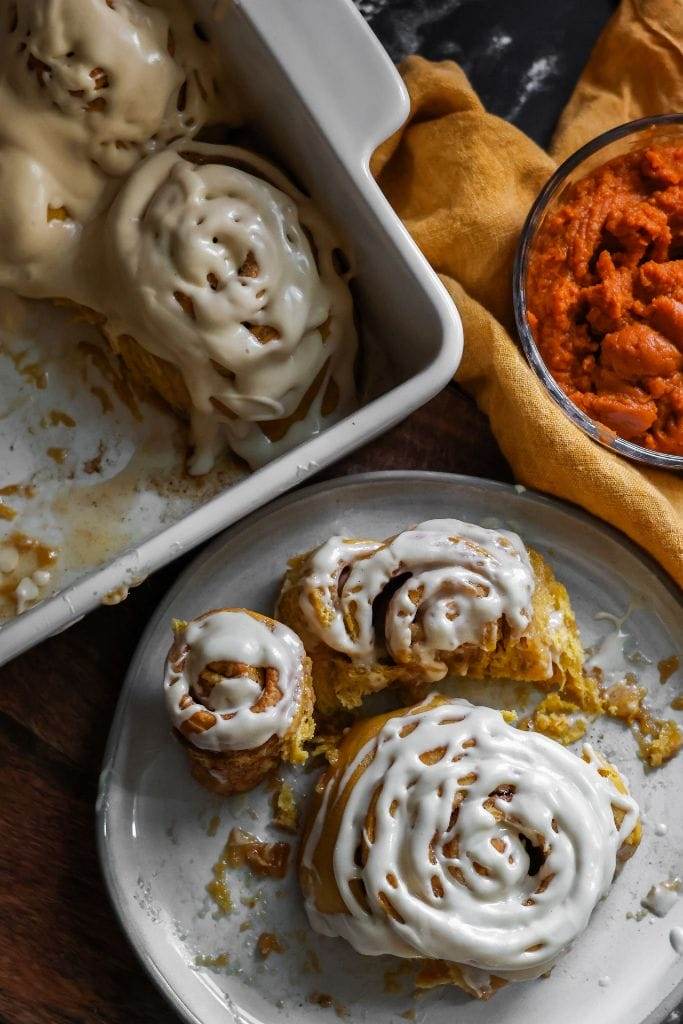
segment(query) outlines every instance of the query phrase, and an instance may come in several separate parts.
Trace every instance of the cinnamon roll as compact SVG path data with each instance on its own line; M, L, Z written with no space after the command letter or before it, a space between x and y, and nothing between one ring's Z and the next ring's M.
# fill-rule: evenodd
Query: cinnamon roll
M186 4L173 0L153 5L135 0L5 0L0 5L0 101L4 113L0 127L0 180L4 195L13 196L0 212L0 283L32 296L68 298L89 303L87 260L80 266L77 247L83 228L108 207L123 177L141 158L176 139L190 137L215 114L218 67L215 53L195 36ZM237 110L229 89L222 87L223 120L235 121ZM101 273L101 257L93 265Z
M486 529L452 519L428 521L384 541L333 537L316 549L292 559L280 593L278 615L300 635L312 660L317 701L323 711L359 706L364 695L396 683L412 685L434 682L451 675L531 681L549 687L563 687L569 679L579 688L583 677L583 650L567 593L539 553L526 549L520 537L508 531Z
M282 760L302 764L307 756L303 745L313 732L310 662L296 633L279 622L249 610L227 608L210 611L189 622L175 622L174 641L167 658L164 685L167 708L174 729L188 755L193 776L208 789L223 796L252 789Z
M309 922L318 933L345 938L358 952L368 955L391 954L418 962L418 987L451 983L484 1000L507 982L536 978L547 973L584 930L597 903L608 892L619 862L635 850L641 835L638 808L619 772L588 746L580 758L550 739L509 726L499 711L433 695L420 705L356 723L341 741L338 762L323 774L316 788L302 846L300 876Z
M146 161L128 178L107 219L110 295L100 303L107 314L105 333L137 379L154 387L178 413L190 417L196 454L190 470L199 473L209 468L220 424L232 449L255 467L349 412L355 401L353 370L357 341L346 263L340 264L337 240L312 203L268 161L242 148L195 143L176 146Z

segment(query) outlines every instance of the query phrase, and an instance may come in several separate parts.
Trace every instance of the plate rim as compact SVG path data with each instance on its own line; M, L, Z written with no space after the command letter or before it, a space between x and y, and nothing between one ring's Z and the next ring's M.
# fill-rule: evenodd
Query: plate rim
M262 519L312 496L362 484L376 484L402 480L423 481L463 486L526 497L541 508L559 508L576 520L593 526L624 548L656 576L677 604L683 609L683 593L669 574L641 547L620 531L596 516L569 502L518 484L469 475L427 470L402 470L398 469L362 472L328 479L290 491L248 515L216 536L197 553L169 587L155 607L139 640L125 675L111 723L101 763L95 812L96 841L98 860L110 903L118 922L138 961L164 998L187 1024L207 1024L207 1020L197 1016L168 981L152 959L134 921L125 911L121 891L114 873L107 832L107 813L112 764L115 759L122 733L121 727L132 690L132 680L147 643L168 603L203 562L211 559L216 551ZM663 1024L669 1014L683 999L683 975L673 991L643 1020L641 1024ZM236 1024L235 1017L226 1017L226 1024ZM225 1006L223 1013L232 1014L232 1010Z

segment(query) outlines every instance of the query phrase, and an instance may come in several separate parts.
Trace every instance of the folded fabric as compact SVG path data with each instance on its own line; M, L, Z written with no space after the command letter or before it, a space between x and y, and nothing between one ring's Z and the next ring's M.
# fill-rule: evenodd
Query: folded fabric
M617 527L648 551L683 586L683 477L631 463L593 442L560 411L533 373L514 339L511 288L511 272L517 240L530 205L560 159L600 132L637 116L683 110L683 6L679 0L625 0L606 27L558 125L550 156L514 127L485 111L462 70L451 61L435 64L413 55L400 66L411 100L411 114L406 124L373 155L373 170L385 194L444 283L461 313L465 335L464 356L456 378L488 416L500 446L520 483L570 500Z

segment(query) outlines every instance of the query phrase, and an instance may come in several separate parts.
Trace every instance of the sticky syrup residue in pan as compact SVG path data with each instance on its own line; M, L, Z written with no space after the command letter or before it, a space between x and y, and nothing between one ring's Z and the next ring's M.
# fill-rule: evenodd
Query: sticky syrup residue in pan
M78 321L71 310L0 293L0 443L4 455L0 463L0 621L30 607L80 576L168 525L246 474L246 468L237 460L225 455L214 472L201 480L186 474L186 437L181 422L154 398L134 391L126 381L117 360L92 326ZM40 563L39 552L50 552L49 565ZM21 370L28 365L41 369L27 374ZM44 376L50 381L48 389L38 386ZM17 546L16 535L28 539ZM48 453L60 451L58 460Z

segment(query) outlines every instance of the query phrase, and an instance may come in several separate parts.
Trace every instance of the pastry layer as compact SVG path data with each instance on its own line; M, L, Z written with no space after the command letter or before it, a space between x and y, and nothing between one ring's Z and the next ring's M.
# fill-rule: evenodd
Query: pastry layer
M411 686L435 682L449 675L529 681L558 690L567 685L574 696L585 689L583 670L584 653L567 592L541 554L525 548L518 536L502 531L487 530L454 520L435 520L383 542L333 538L321 547L291 559L282 587L278 607L280 618L300 634L313 661L313 675L317 701L323 712L360 706L364 696L396 683Z

